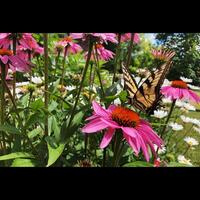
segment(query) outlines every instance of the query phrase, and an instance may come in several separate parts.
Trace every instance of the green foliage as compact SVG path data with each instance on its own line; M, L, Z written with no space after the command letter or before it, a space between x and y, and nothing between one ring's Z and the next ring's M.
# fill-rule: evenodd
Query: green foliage
M194 84L199 84L200 82L199 76L200 74L200 54L199 50L200 40L200 34L198 33L160 33L156 35L156 37L160 42L162 45L170 49L175 50L176 54L173 60L174 61L173 66L173 67L169 73L168 78L171 80L180 78L180 76L182 76L193 79Z

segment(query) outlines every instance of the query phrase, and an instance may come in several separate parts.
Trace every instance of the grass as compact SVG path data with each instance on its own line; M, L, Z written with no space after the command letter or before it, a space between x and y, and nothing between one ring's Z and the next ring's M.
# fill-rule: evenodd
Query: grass
M188 123L184 124L180 118L181 117L178 117L176 122L180 124L184 125L184 129L181 131L174 132L171 134L173 134L170 140L169 145L171 147L177 144L177 146L175 154L176 158L177 158L178 155L182 154L183 156L184 152L186 158L191 160L192 164L195 166L200 166L200 144L194 147L196 148L194 149L189 149L186 153L185 152L187 149L188 147L186 143L182 138L189 136L195 138L200 143L200 134L192 129L191 128L192 124ZM188 113L182 114L189 117L196 118L200 120L200 112L193 111L192 113L191 111ZM198 105L193 105L198 109L200 109L200 104ZM174 113L176 114L180 114L180 111L178 110ZM180 141L181 142L176 143L178 142L176 141ZM200 95L200 91L198 94Z

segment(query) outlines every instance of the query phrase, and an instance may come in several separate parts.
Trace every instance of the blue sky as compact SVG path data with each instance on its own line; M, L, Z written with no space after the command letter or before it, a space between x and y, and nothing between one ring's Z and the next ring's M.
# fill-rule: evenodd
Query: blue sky
M156 44L155 35L155 33L145 33L145 37L149 39L153 44Z

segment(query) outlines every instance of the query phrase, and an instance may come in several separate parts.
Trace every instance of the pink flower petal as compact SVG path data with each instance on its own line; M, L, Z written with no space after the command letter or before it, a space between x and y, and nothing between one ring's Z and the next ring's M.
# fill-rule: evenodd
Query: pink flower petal
M104 135L104 136L101 142L100 147L100 148L104 149L103 148L107 147L112 139L113 135L114 135L115 129L109 128L108 129Z
M109 119L101 118L100 119L100 120L109 126L116 129L119 128L121 128L117 123Z
M109 116L108 112L99 105L96 101L92 101L93 108L96 114L102 117L106 118L110 117Z
M133 129L135 128L125 127L121 127L121 128L125 133L131 137L136 138L137 138L137 130Z
M139 151L140 149L137 147L134 141L130 136L125 133L124 136L124 137L135 153L137 157L139 153Z
M1 61L5 64L7 64L8 60L8 56L6 55L2 56L0 56Z
M81 131L87 133L92 133L97 132L104 129L108 127L108 125L98 119L95 119L91 121L82 128Z

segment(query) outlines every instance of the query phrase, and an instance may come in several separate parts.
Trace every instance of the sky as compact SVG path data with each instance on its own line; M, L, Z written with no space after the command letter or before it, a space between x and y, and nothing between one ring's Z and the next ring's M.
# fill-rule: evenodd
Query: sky
M156 44L155 35L155 33L145 33L145 37L149 39L153 44Z

